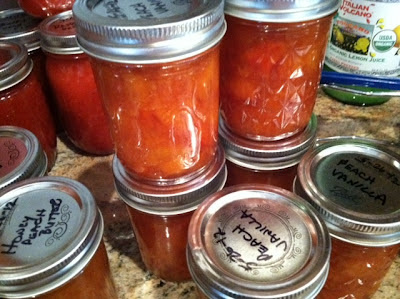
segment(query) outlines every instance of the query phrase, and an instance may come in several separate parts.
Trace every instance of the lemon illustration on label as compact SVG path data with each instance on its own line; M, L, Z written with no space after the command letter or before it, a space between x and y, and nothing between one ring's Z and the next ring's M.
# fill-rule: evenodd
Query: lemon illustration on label
M344 36L343 34L337 26L336 25L333 29L333 35L337 42L341 44L343 44L344 40Z
M356 41L354 45L354 49L357 51L360 51L364 53L367 53L370 42L368 38L362 37Z
M398 25L393 31L395 32L397 40L396 38L396 42L394 46L396 47L400 47L400 25Z
M376 57L376 53L372 52L370 54L371 57Z

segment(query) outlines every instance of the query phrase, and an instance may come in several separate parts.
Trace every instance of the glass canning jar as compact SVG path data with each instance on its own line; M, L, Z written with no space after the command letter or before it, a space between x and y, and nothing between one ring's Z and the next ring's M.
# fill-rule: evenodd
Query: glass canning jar
M76 40L75 23L72 15L72 11L67 11L47 18L40 23L39 30L41 38L41 47L46 55L45 62L46 72L57 106L62 125L69 138L76 147L88 153L98 155L107 155L113 153L113 144L111 136L109 121L99 95L89 58L79 47Z
M82 184L72 179L61 177L45 177L41 178L28 179L3 189L0 193L0 209L2 217L2 232L0 239L2 245L0 255L0 298L25 298L56 299L72 298L83 299L105 298L110 299L117 298L109 266L106 249L102 239L104 227L103 218L90 191Z
M221 44L221 114L228 128L236 134L249 139L264 140L282 139L301 131L306 127L311 117L316 100L323 64L324 57L333 16L339 5L339 0L303 2L305 1L240 1L226 0L225 11L228 28Z
M48 83L45 71L45 57L43 52L40 47L40 39L38 26L41 21L41 19L33 17L27 14L21 8L13 8L0 11L0 41L11 41L23 44L27 49L29 57L33 60L33 68L32 72L36 73L41 84L47 101L55 122L57 131L61 133L62 129L58 121L58 117L56 112L55 105Z
M55 126L47 101L40 84L36 73L32 72L33 64L32 60L28 56L26 48L22 44L11 42L0 41L0 125L11 125L21 127L29 130L38 138L47 156L49 170L53 167L56 157L56 148L57 142Z
M18 4L26 13L31 15L35 17L45 19L45 18L71 9L74 2L74 0L18 0Z
M242 184L225 188L208 197L196 210L189 225L187 253L188 264L193 279L197 286L201 298L245 298L284 299L295 298L310 299L315 297L324 285L329 269L330 243L329 232L322 219L311 205L288 190L269 185L253 184Z
M204 198L221 189L224 185L226 178L225 157L222 147L219 147L212 163L200 174L187 181L181 182L172 185L162 184L147 185L131 178L125 171L118 158L114 157L113 169L115 180L116 188L126 205L131 221L136 240L138 244L142 259L147 269L156 276L164 280L178 282L191 279L186 260L186 248L189 222L194 211Z
M226 27L223 15L223 2L219 0L208 0L200 2L171 2L162 0L153 3L145 4L139 0L129 1L121 1L112 4L104 2L97 5L87 0L78 0L73 7L78 42L83 50L92 57L92 63L98 87L112 124L112 131L116 154L124 167L131 175L151 180L174 179L201 170L214 159L217 147L219 104L219 42L223 35Z
M40 177L46 174L47 170L47 157L41 146L39 141L33 133L23 128L12 126L0 126L0 190L11 184L29 178Z
M326 284L317 298L370 298L379 287L381 282L400 250L400 203L398 199L400 192L400 157L388 149L384 143L375 140L353 137L335 137L318 140L315 148L304 155L298 167L298 176L295 182L295 192L310 202L320 213L326 222L332 237L332 251L330 269Z
M233 133L227 128L223 120L220 121L219 134L220 140L224 147L226 156L226 161L228 172L226 186L235 185L245 183L256 183L272 185L280 187L290 191L293 191L293 183L297 173L297 165L302 157L314 144L317 128L317 117L313 115L307 127L302 131L294 135L284 139L271 141L258 141L247 139Z

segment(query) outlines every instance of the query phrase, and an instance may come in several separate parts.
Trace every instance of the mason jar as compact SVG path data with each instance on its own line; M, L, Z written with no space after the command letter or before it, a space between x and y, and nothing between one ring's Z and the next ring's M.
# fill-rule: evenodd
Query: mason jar
M330 270L327 281L318 298L369 298L376 292L389 268L397 256L400 249L400 203L398 199L400 192L400 157L381 141L355 137L343 137L339 136L318 140L316 146L303 157L298 166L298 174L294 188L295 192L307 200L319 211L327 225L332 239L332 250Z
M339 5L339 0L320 1L242 1L226 0L225 11L228 28L221 45L221 114L227 126L232 132L245 138L256 140L274 140L286 138L299 132L305 128L310 120L315 105L332 18Z
M226 178L225 156L222 147L219 147L215 158L208 168L199 175L194 176L189 180L172 184L144 184L140 181L134 179L129 176L118 159L114 157L113 170L116 188L127 209L141 256L147 270L163 280L176 282L187 281L191 279L186 260L186 247L188 236L188 226L193 213L205 198L223 188Z
M2 217L2 226L0 260L0 298L33 298L48 299L77 298L81 299L92 298L103 298L116 299L117 295L114 287L103 237L104 224L102 216L90 191L82 184L77 181L64 177L45 177L25 180L10 186L0 191L0 213Z
M331 246L328 230L322 219L311 205L290 191L270 185L252 184L243 184L225 188L208 197L196 210L189 225L187 257L190 272L198 290L200 298L262 298L267 299L288 298L315 298L323 286L329 271L329 261Z
M96 3L92 1L79 0L74 3L73 9L79 45L91 58L97 84L111 123L116 156L130 175L148 180L172 180L202 170L213 160L217 150L219 106L219 43L226 29L223 12L223 0L207 0L201 2L163 1L145 3L140 0Z

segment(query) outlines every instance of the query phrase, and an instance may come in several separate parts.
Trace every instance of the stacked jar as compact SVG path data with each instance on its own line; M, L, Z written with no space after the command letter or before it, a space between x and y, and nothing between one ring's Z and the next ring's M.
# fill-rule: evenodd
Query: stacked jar
M47 103L45 95L41 87L37 74L32 72L33 62L29 56L26 47L22 44L9 41L0 41L0 109L2 113L0 115L0 125L9 125L21 127L29 130L38 138L47 156L48 164L48 171L54 165L56 157L56 147L57 143L55 126L53 121L53 117Z
M44 54L40 47L40 39L38 26L42 19L29 15L19 8L11 8L0 11L0 20L1 24L0 33L0 41L11 41L23 44L27 49L29 57L33 60L33 72L36 73L41 84L48 104L52 114L53 114L57 132L62 132L62 127L58 121L58 117L53 98L48 83L45 70L45 59Z
M146 266L152 272L166 280L180 281L190 279L185 256L188 223L193 212L205 197L222 188L226 177L224 151L218 144L219 93L219 43L226 30L223 11L223 0L209 0L201 2L169 1L154 1L147 4L140 1L127 1L94 3L86 0L77 0L73 8L78 44L90 57L100 95L110 120L115 152L113 169L116 185L122 199L126 202L141 253ZM152 245L154 239L164 240Z
M79 149L87 153L97 155L107 155L113 153L113 144L111 136L109 121L99 95L89 58L80 48L77 43L76 38L75 26L71 11L67 11L62 13L49 17L41 22L39 28L42 50L45 54L45 68L49 83L54 95L55 102L62 125L70 141Z
M305 2L295 1L272 1L256 2L227 0L225 6L225 12L228 28L221 46L221 90L220 94L221 106L221 135L229 136L230 142L224 146L229 152L233 148L239 149L241 157L237 160L238 149L230 161L235 160L233 167L245 167L258 173L257 176L261 177L260 171L264 171L265 178L272 174L264 170L274 170L275 183L282 186L281 182L286 181L285 187L290 189L295 175L295 168L287 181L288 167L296 165L299 159L293 161L291 155L298 150L298 159L304 152L303 143L295 144L301 139L313 139L315 132L310 136L309 126L315 126L312 116L317 94L329 32L333 16L339 5L338 0ZM311 146L313 142L308 142L305 150ZM286 165L288 160L292 160L290 165ZM266 161L271 165L266 168Z

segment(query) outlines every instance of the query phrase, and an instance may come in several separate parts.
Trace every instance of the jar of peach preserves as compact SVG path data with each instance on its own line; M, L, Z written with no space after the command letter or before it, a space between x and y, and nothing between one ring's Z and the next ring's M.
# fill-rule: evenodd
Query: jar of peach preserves
M293 187L293 183L297 173L297 166L303 155L314 145L317 129L317 117L313 115L307 127L299 133L284 139L268 141L256 141L244 138L231 132L225 125L225 122L221 119L219 132L220 140L224 147L226 156L226 161L228 172L226 186L248 183L257 183L277 186L287 190L292 191Z
M161 182L157 184L144 184L140 181L131 178L124 169L118 159L114 157L113 169L116 187L121 199L125 202L142 259L146 267L151 273L164 280L176 282L186 281L191 279L186 260L186 247L188 235L188 226L193 213L205 198L223 188L226 180L225 155L222 147L218 147L214 160L200 175L196 175L186 181L177 181L173 184L165 184Z
M41 46L42 50L45 54L45 68L49 84L53 92L59 115L62 124L68 137L77 148L87 153L95 155L107 155L113 153L113 144L110 129L110 124L107 116L96 85L92 68L88 56L81 50L76 41L75 26L72 11L67 11L47 18L40 23L39 29L41 40Z
M225 11L228 28L221 45L221 114L228 128L236 134L249 139L261 140L282 139L301 131L306 127L311 117L315 103L321 75L324 57L333 16L339 5L339 0L320 1L244 1L226 0Z
M124 167L131 175L150 180L173 179L199 171L213 160L217 149L219 107L219 42L225 32L226 27L223 15L223 0L191 1L160 1L145 3L140 0L96 3L92 1L80 0L75 2L73 9L79 45L91 58L97 84L111 122L116 155Z
M389 150L385 144L376 140L353 137L335 137L318 140L315 148L305 155L298 166L298 176L295 182L295 192L305 198L319 211L327 224L332 238L332 250L330 271L325 286L317 298L369 298L376 292L389 268L398 255L400 248L400 203L398 199L400 192L400 157L395 153Z
M2 41L0 47L0 125L9 125L21 127L30 130L39 140L42 147L46 153L48 162L48 171L52 168L55 162L57 153L57 144L56 131L53 116L38 78L37 73L33 72L33 63L31 58L29 58L26 47L19 43Z
M211 298L215 299L232 298L286 299L291 298L313 299L318 294L325 282L329 269L329 260L331 245L328 230L322 219L309 203L287 190L269 185L253 184L243 184L225 188L208 197L196 210L189 225L187 256L190 271L201 298Z
M0 208L2 233L0 237L1 244L0 259L0 298L25 298L56 299L74 298L79 299L92 299L99 298L116 299L117 297L109 266L107 254L103 238L104 225L102 216L90 191L83 185L77 181L63 177L45 177L41 178L28 179L5 188L0 193Z

